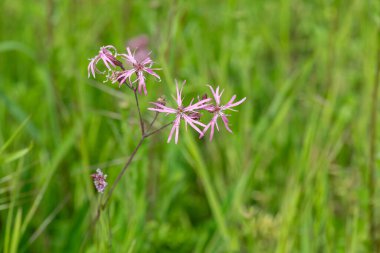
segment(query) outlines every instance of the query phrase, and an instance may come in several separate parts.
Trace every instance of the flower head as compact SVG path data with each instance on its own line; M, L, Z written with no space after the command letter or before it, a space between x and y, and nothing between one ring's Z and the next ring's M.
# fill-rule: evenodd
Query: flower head
M233 107L237 106L244 102L246 98L241 99L240 101L234 102L236 98L236 95L233 95L233 96L227 104L223 105L221 105L221 100L220 100L224 90L220 92L219 91L219 87L217 87L215 91L211 86L209 86L214 98L215 104L208 105L205 109L207 111L213 114L213 116L210 122L206 126L203 131L203 132L200 136L201 139L210 127L211 129L210 136L210 140L212 140L214 133L214 129L216 125L216 127L219 132L219 127L217 121L219 117L221 118L224 124L227 131L232 132L228 125L228 119L227 117L231 115L226 114L225 111L228 110L235 111Z
M122 71L119 76L114 82L119 81L117 82L123 83L128 79L130 83L138 82L138 90L141 95L142 89L147 96L147 92L145 80L145 75L143 74L147 73L155 77L160 81L161 80L159 75L152 70L157 70L151 68L153 64L153 62L150 58L149 56L148 56L142 60L138 60L135 56L135 55L131 53L131 51L129 47L127 47L127 54L121 54L119 55L128 61L132 66L133 68L129 70ZM131 81L132 74L136 74L137 78L133 81Z
M93 177L94 184L96 188L99 193L103 193L105 188L106 188L107 184L106 180L107 176L107 175L102 173L101 169L98 168L96 171L96 173L91 175L92 179Z
M175 142L177 145L178 141L179 129L181 120L185 121L185 125L189 124L192 128L198 132L198 133L203 134L203 133L198 126L205 127L203 123L199 122L200 115L198 110L204 109L210 105L206 104L212 99L203 99L193 104L192 105L193 99L188 107L183 106L183 102L182 91L184 83L180 89L176 81L176 96L175 100L177 105L175 109L164 105L158 102L151 102L156 106L153 108L148 108L149 110L169 114L173 114L176 116L173 122L173 126L171 130L168 138L168 142L170 142L174 133L175 133Z
M108 70L111 70L113 66L114 67L118 66L122 67L122 63L116 58L117 54L115 47L111 45L107 45L109 46L104 46L100 48L99 53L98 55L91 59L90 58L90 62L88 66L88 78L92 74L95 79L95 73L103 73L104 75L104 71L99 71L99 70L96 66L99 61L102 60ZM111 50L115 51L114 52L113 54Z

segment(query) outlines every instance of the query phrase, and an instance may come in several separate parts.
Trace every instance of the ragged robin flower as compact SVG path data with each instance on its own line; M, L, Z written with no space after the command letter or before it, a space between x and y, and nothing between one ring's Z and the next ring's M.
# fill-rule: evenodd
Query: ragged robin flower
M118 81L121 84L125 82L128 78L129 84L138 82L138 91L141 95L142 89L147 96L147 92L145 78L146 78L144 74L147 73L155 77L160 81L160 76L153 71L158 69L152 69L153 62L149 56L144 59L140 61L136 59L135 55L131 53L130 47L127 47L127 54L119 54L119 56L127 60L127 62L131 64L132 69L121 71L118 75L117 79L112 82ZM137 78L132 82L131 78L135 73Z
M209 86L214 98L215 104L211 104L207 106L207 107L203 109L213 114L213 116L211 120L206 126L203 131L203 132L200 136L201 139L210 127L210 141L212 140L214 133L214 129L216 125L216 127L219 132L219 127L217 121L219 117L221 118L227 130L228 131L232 133L232 131L229 127L228 123L228 119L227 117L231 115L225 114L226 110L237 111L233 109L232 108L239 105L245 101L246 99L245 97L239 101L235 102L236 96L237 95L233 95L233 96L227 104L223 105L221 105L221 101L220 99L222 95L224 90L220 92L219 91L219 87L217 87L215 91L211 86Z
M173 114L176 116L173 122L173 126L172 127L168 138L168 142L170 142L174 133L175 133L175 143L178 144L179 129L181 120L185 121L185 125L189 124L192 128L198 132L198 133L203 134L202 130L200 130L198 126L205 127L203 123L199 122L200 115L198 111L205 108L209 106L207 103L212 99L203 99L193 104L191 103L186 108L183 104L182 90L184 83L180 89L176 81L176 98L175 98L177 106L176 108L171 108L162 104L158 102L152 102L152 104L156 106L153 108L148 108L149 110L169 114Z
M122 68L123 68L123 66L121 62L116 58L117 56L116 48L111 45L107 45L109 46L104 46L100 48L99 53L98 55L91 59L90 58L90 62L88 66L88 77L90 77L91 73L94 78L95 78L95 73L99 73L103 74L105 73L104 71L100 71L96 66L99 61L102 60L108 70L112 70L112 67L114 67L118 66Z

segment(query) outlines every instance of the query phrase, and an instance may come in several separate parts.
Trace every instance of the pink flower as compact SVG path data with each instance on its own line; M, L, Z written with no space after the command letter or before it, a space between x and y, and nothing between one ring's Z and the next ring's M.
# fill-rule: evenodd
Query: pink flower
M107 175L102 173L101 169L98 168L96 171L96 173L91 175L92 179L93 177L94 184L96 188L99 193L103 193L105 188L106 188L107 184L106 180L107 176Z
M157 70L152 68L153 62L148 55L145 59L144 59L140 61L137 60L134 54L132 54L129 47L127 47L127 50L128 54L120 54L120 56L127 60L133 67L132 69L123 71L120 73L118 77L114 82L119 81L117 82L123 83L128 79L130 83L134 83L134 82L138 81L138 90L141 95L142 90L144 90L144 94L147 95L147 93L144 73L146 72L147 73L155 77L160 81L161 80L159 75L152 70ZM132 82L131 81L131 76L135 73L137 77L137 79Z
M88 78L92 74L95 79L95 73L103 73L104 75L104 70L103 72L99 71L99 70L96 66L101 59L109 71L113 68L110 67L114 67L119 66L123 68L122 63L118 60L116 58L117 54L116 49L111 45L107 45L109 46L104 46L100 48L99 54L90 60L90 62L88 66ZM114 55L110 50L110 49L114 51Z
M185 121L186 129L188 124L195 130L202 135L204 133L197 127L200 126L205 127L205 125L199 121L200 114L197 110L205 109L208 105L207 103L212 99L203 99L199 101L192 105L193 99L188 107L184 107L183 104L182 91L184 82L180 90L176 81L176 93L177 97L176 98L177 108L171 108L166 106L161 103L156 102L152 102L155 106L155 108L148 108L149 110L169 114L174 114L177 116L173 122L173 126L170 132L168 139L168 143L170 142L175 131L175 142L177 145L178 141L179 130L181 119Z
M214 129L216 125L216 127L219 132L219 127L217 121L219 117L221 118L224 124L227 131L232 132L228 125L228 114L225 114L225 111L228 110L235 111L233 107L237 106L244 102L246 98L241 99L241 100L234 103L236 96L236 95L233 96L228 103L224 105L220 105L221 101L220 102L221 94L222 96L224 90L219 93L219 86L218 86L215 91L211 86L209 86L214 97L215 103L215 105L209 105L204 109L207 111L213 114L213 116L211 120L204 129L202 134L200 136L201 139L210 127L211 128L210 137L210 141L212 140L214 133Z

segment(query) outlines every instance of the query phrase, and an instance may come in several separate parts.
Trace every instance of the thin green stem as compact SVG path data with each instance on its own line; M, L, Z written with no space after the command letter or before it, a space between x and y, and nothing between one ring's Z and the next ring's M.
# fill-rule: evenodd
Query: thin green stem
M139 103L137 92L138 91L134 90L135 99L138 111L139 116L140 126L142 135L143 137L145 133L143 120L142 117L140 108Z
M147 132L149 132L153 126L153 125L158 117L159 113L160 112L156 112L155 115L154 119L152 121L149 126L147 130Z
M107 195L106 199L101 207L101 209L105 209L105 208L109 201L117 185L121 179L124 174L131 163L133 159L143 142L145 138L144 136L143 136L133 151L126 163L121 171L118 175L116 179L113 183Z
M169 123L161 127L160 128L153 131L144 135L144 138L148 138L148 137L157 133L164 129L170 125L174 123L172 122Z

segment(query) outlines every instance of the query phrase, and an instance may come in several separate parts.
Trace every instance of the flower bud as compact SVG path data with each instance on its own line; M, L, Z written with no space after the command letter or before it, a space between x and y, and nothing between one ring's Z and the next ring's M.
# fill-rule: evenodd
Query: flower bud
M202 115L201 113L197 112L193 112L189 113L189 116L191 119L199 121Z
M111 59L111 60L115 65L121 67L119 68L124 69L124 67L121 61L120 61L114 57L112 58Z
M158 103L164 106L166 105L166 100L164 96L160 96L157 100L157 104Z
M96 171L96 173L91 175L92 179L93 179L94 185L96 189L99 193L103 193L107 185L106 179L107 177L107 175L102 172L101 169L98 168Z

